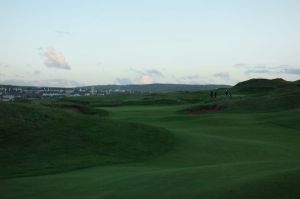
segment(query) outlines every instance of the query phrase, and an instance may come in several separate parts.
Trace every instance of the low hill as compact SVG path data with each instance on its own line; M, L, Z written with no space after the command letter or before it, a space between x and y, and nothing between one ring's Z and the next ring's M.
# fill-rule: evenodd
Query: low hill
M294 82L288 81L281 79L251 79L246 81L239 83L230 89L230 93L232 94L232 97L228 96L226 98L224 90L218 91L218 98L206 100L201 102L196 105L190 107L180 111L180 112L184 112L196 114L211 112L231 110L242 112L246 111L249 112L274 111L278 111L296 109L300 109L300 87L299 80Z
M232 96L224 96L225 89L217 89L217 98L210 98L210 92L147 93L121 94L93 97L78 97L55 100L50 99L30 102L32 104L8 103L0 103L0 175L4 179L0 179L0 190L2 198L34 199L47 198L64 199L99 198L103 199L122 198L147 198L164 199L183 198L196 199L200 198L213 199L225 198L229 199L280 199L284 198L298 199L300 194L300 90L296 83L288 83L271 89L266 92L242 92L232 91ZM177 100L181 103L170 104ZM131 162L144 161L139 163ZM54 173L50 175L42 174Z
M232 91L237 92L255 93L256 92L267 92L290 84L294 84L294 82L292 82L286 81L280 78L276 78L278 79L270 79L272 80L266 79L252 79L245 81L239 83L233 87L232 86Z
M266 79L250 79L250 80L239 83L231 89L234 94L243 93L248 95L247 97L237 98L230 101L224 102L230 107L235 107L235 109L246 110L267 111L265 110L272 111L283 110L300 108L300 102L299 98L300 94L300 87L299 80L294 82L290 81L286 81L282 79L274 79L270 80Z
M158 93L169 92L188 91L197 91L210 90L220 88L229 88L232 86L226 85L219 85L215 84L205 85L200 85L180 84L146 84L142 85L98 85L94 86L95 89L106 90L113 90L117 89L130 91L139 92L149 92ZM91 86L87 86L89 87L82 87L85 88L91 88Z
M92 115L66 110L64 104L63 109L57 108L49 108L44 106L33 104L9 103L0 103L0 158L1 162L0 167L0 178L16 176L24 176L66 171L70 170L98 165L109 165L119 163L134 162L143 161L161 154L172 148L173 138L171 134L166 130L141 124L129 123L113 120L103 118L93 114Z
M202 100L202 95L203 97L204 92L175 92L173 93L115 93L110 95L100 96L90 96L72 97L68 97L58 100L64 103L64 102L71 103L80 104L85 106L87 105L91 107L111 107L115 106L134 105L160 105L181 104L196 103Z
M91 86L73 87L68 87L69 90L70 89L89 89L93 88L97 90L110 91L121 90L137 92L145 92L150 93L148 92L157 93L166 93L170 92L187 91L198 91L211 90L221 88L228 88L232 87L230 85L216 84L206 84L202 85L194 84L171 84L155 83L153 84L141 84L119 85L95 85ZM35 86L31 86L9 85L1 85L0 83L0 87L8 89L11 88L20 88L32 90L43 89L63 89L61 90L67 89L67 87L51 87L43 86L39 87Z

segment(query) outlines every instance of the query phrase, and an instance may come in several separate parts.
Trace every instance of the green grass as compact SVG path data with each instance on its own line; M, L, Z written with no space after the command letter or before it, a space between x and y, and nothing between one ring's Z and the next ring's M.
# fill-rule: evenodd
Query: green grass
M280 78L275 78L277 79L268 80L270 79L252 79L242 82L239 83L232 88L233 91L237 92L250 93L255 94L260 93L258 94L269 92L277 89L281 87L285 87L291 85L296 84L296 82L292 82L286 81Z
M60 174L2 180L1 192L5 198L135 198L245 198L298 198L299 194L300 156L300 140L299 125L285 118L294 118L294 121L299 121L300 110L268 113L216 113L201 115L190 115L178 114L177 111L183 109L185 105L179 106L132 106L113 108L106 108L110 113L111 117L119 120L139 122L169 129L175 135L177 142L175 149L162 156L141 163L127 164L116 166L94 167Z
M90 106L89 106L88 102L87 104L80 102L73 101L75 102L64 100L65 99L62 99L58 100L45 100L41 101L41 104L44 106L54 108L63 109L69 111L78 112L83 114L92 115L97 115L103 117L108 116L108 112L104 110L100 109L96 109Z
M38 105L0 103L0 157L1 161L0 168L0 178L6 178L14 176L23 176L36 175L59 172L99 165L110 165L118 163L133 162L142 161L148 158L154 157L172 148L173 137L167 130L140 124L116 121L109 119L102 118L97 115L85 115L75 112L64 111L64 109L52 108L52 109Z
M48 175L17 177L0 180L0 187L1 197L10 199L11 198L99 198L109 199L118 198L150 198L165 199L194 198L217 199L221 198L230 199L299 199L300 192L300 107L295 98L300 97L296 88L284 93L280 92L276 89L265 94L245 95L241 97L209 99L207 93L195 93L192 97L202 99L197 104L183 103L172 105L161 104L133 105L99 108L109 112L109 116L105 118L67 112L63 114L70 114L91 123L84 126L96 125L99 121L117 122L112 125L137 123L143 127L163 130L169 132L174 136L175 144L171 150L158 151L157 155L131 162L91 167ZM192 107L210 108L225 104L227 110L205 114L192 114L181 110L188 110ZM85 98L84 103L89 100L88 107L95 107L105 101L110 102L105 98ZM184 98L186 93L178 93L167 96L170 99ZM137 101L144 96L131 96L130 101ZM123 126L115 130L126 134ZM131 153L124 151L123 155L114 157L119 158ZM136 140L131 140L126 143L136 143ZM166 144L157 143L160 148ZM118 138L123 133L115 133ZM28 118L41 118L33 115Z
M105 96L81 97L66 98L61 100L63 102L69 102L78 104L82 104L94 107L112 107L128 105L161 105L180 104L197 103L203 101L203 97L207 97L205 92L176 92L174 93L136 93L132 94L124 93L119 94L117 93Z

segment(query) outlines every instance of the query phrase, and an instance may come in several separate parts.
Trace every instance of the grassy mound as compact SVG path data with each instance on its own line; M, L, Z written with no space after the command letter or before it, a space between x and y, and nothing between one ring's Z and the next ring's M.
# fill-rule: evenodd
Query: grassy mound
M41 125L41 128L52 121L61 126L58 122L66 116L62 123L75 132L61 133L56 132L52 135L61 135L65 138L51 140L65 140L63 144L59 143L54 146L63 146L62 151L76 151L74 155L65 153L64 161L78 165L86 162L90 158L86 154L93 154L92 160L97 160L96 164L105 164L109 166L100 166L49 175L33 176L18 178L0 179L0 191L3 198L52 198L61 199L70 198L74 199L78 198L153 198L160 199L189 198L193 199L204 198L210 199L225 198L235 199L250 198L264 199L285 198L299 199L300 160L300 122L300 109L292 109L298 98L296 89L291 89L284 94L276 89L265 94L253 94L234 96L230 99L220 95L215 99L210 99L207 92L203 94L196 93L195 98L202 98L201 104L159 105L105 107L103 109L109 112L109 118L114 119L115 122L102 117L66 111L63 109L21 105L29 114L25 125ZM137 133L128 132L131 136L120 134L120 129L130 128L140 132L147 132L148 126L140 125L136 126L129 122L137 122L170 130L176 138L176 144L173 150L158 157L136 164L108 165L123 160L144 160L145 156L138 156L142 154L148 154L146 158L155 156L169 149L163 147L172 145L166 138L153 136L156 141L156 145L143 133L140 138L135 137ZM214 109L223 104L228 104L225 111L203 115L177 114L182 110L192 106L201 110L207 110ZM27 155L26 159L20 155L14 160L32 164L31 168L41 167L40 160L49 165L50 156L44 151L42 156L33 158ZM77 135L73 138L81 140L71 143L83 143L84 152L80 156L77 145L68 145L69 134ZM98 142L105 147L106 156L94 152L100 148L95 142L103 135L105 141ZM112 140L121 141L125 144L117 148L109 148ZM46 134L44 142L40 141L47 149L47 140L52 137L44 131L39 132ZM100 98L86 98L92 101L89 107L101 101ZM152 148L142 151L143 143L151 143ZM108 135L104 129L99 137L99 126L110 129ZM58 167L57 162L63 162L56 153L53 159ZM15 144L11 144L11 154L20 152L14 148ZM30 122L35 118L42 118L45 124L39 124L39 120ZM181 98L185 98L185 93L175 94ZM58 149L51 147L49 154ZM153 150L154 156L146 150ZM72 164L59 164L65 167ZM167 136L168 132L158 134ZM18 114L14 114L14 118L19 118ZM20 113L20 106L15 111ZM107 163L102 161L107 156ZM34 146L35 150L43 148ZM275 111L274 107L278 107L279 111ZM135 143L135 146L125 145ZM66 122L71 119L74 123ZM128 123L121 123L116 121L123 121ZM141 151L135 153L136 148ZM65 115L58 118L61 113ZM42 165L45 170L49 169ZM284 109L289 106L289 110Z
M247 81L239 83L231 89L232 97L227 97L223 94L219 92L218 98L214 99L209 99L205 101L204 100L196 106L194 105L189 108L183 110L183 112L190 113L200 113L213 112L223 110L243 112L245 111L249 112L257 112L291 110L300 108L300 102L299 98L300 94L300 86L299 81L291 82L286 81L282 79L275 79L271 80L263 79L252 79Z
M221 198L240 199L247 198L279 199L283 198L298 199L300 192L300 122L299 81L282 83L277 79L278 86L271 85L253 89L254 92L232 91L232 97L225 97L223 89L217 90L217 98L209 98L209 92L198 93L187 93L116 95L81 98L68 98L58 102L53 101L53 106L11 104L0 104L0 154L1 162L0 173L2 177L60 172L50 175L32 176L0 179L0 190L2 198L73 198L151 198L162 199L187 198L196 199L200 198L215 199ZM99 105L106 105L111 107L97 107L109 112L109 117L98 117L97 114L69 111L70 104L81 105L93 110ZM162 99L181 100L185 102L170 106L167 100L160 103L140 105L145 101ZM218 113L201 115L181 114L177 113L201 113L219 111ZM173 147L173 134L177 138L174 150L164 153ZM112 165L116 163L137 162L144 161L137 164L128 164ZM69 172L62 172L84 167L90 167ZM172 131L171 135L163 128ZM120 106L129 102L128 106ZM183 99L190 99L190 103ZM154 125L156 128L144 124ZM92 167L94 165L108 165ZM130 122L141 123L139 125Z
M232 88L232 89L234 92L251 93L258 93L271 91L279 87L284 86L288 84L290 84L291 83L280 78L276 78L278 79L271 79L273 80L265 79L252 79L242 82L239 83Z
M203 104L194 106L178 111L178 113L184 113L197 114L201 114L215 112L221 111L226 109L226 106L222 105L220 105L212 103L207 103L209 104Z
M197 103L202 100L200 96L202 96L204 92L177 92L175 93L138 93L128 94L126 93L114 94L103 96L78 97L71 97L62 99L61 102L80 104L91 107L114 107L132 105L132 106L137 105L171 105L180 104Z
M298 93L291 93L284 95L282 95L272 94L259 97L251 97L233 100L224 102L229 108L230 106L232 110L241 111L279 111L283 110L296 109L300 108L300 102L299 100L300 92Z
M60 100L52 100L48 101L44 101L43 100L42 105L53 108L57 108L64 109L64 110L76 112L89 115L97 115L103 117L107 116L109 115L107 111L100 109L96 109L87 105L87 104L76 102L72 102Z
M149 158L157 156L171 149L173 142L173 136L166 130L162 129L140 124L128 123L80 114L57 109L48 108L43 106L30 104L20 104L0 103L0 158L1 162L0 167L0 177L6 177L41 174L64 171L96 165L107 165L115 163L119 163L143 161Z
M223 102L233 109L242 111L246 110L257 111L277 111L282 110L295 109L300 108L300 103L299 99L300 93L300 85L295 82L291 82L285 81L281 79L268 80L258 79L253 79L248 81L237 84L233 89L233 91L244 92L251 91L253 92L249 95L241 98L237 98L232 100L228 100Z

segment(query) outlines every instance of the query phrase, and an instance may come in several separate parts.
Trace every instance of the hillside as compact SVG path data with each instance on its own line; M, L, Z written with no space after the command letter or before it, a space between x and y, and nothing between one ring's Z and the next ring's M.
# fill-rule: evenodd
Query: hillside
M71 109L67 110L53 107L49 108L39 105L32 104L0 103L0 157L1 161L0 168L0 177L6 177L41 174L66 171L81 168L99 165L109 165L119 163L143 161L161 154L169 150L172 146L173 139L170 133L166 130L145 125L118 121L103 118L96 115L89 115L78 112L78 109Z
M299 85L299 81L298 80L298 84L296 80L295 82L286 81L280 78L276 78L278 79L252 79L238 83L230 89L234 92L249 93L257 93L273 91L273 90L283 88L287 88L288 90L289 86L292 86Z
M122 198L177 199L183 198L230 199L298 199L300 194L300 104L299 99L300 91L298 82L288 82L280 80L252 80L241 83L231 90L232 96L224 96L225 89L217 89L217 98L211 98L209 91L197 92L115 94L105 96L89 97L72 97L55 100L44 100L27 103L0 103L0 157L2 161L0 165L0 188L1 196L8 199L23 198L46 198L67 199L93 198L110 199Z
M295 110L259 113L255 112L249 113L223 112L193 115L176 113L186 105L164 105L138 106L122 106L106 108L111 118L128 122L132 121L167 129L176 137L176 144L174 149L163 155L138 164L127 164L100 166L49 175L33 176L20 178L2 179L0 189L3 198L11 199L16 198L55 198L60 199L101 198L105 199L128 198L141 198L174 199L185 198L196 199L200 198L213 199L225 198L230 199L246 199L250 198L263 199L298 199L300 192L299 181L300 171L300 155L299 111Z
M229 90L232 96L225 96L225 89L220 89L216 90L218 98L209 98L207 94L204 93L200 96L199 94L199 98L203 99L196 103L179 111L179 113L199 114L215 112L270 112L292 110L296 109L300 109L300 86L299 81L292 82L286 81L282 79L275 79L271 80L267 79L251 79L237 84Z
M239 94L244 94L239 97L235 98L231 100L226 100L219 103L223 104L229 108L236 110L261 111L273 111L295 109L300 108L300 99L299 101L300 93L300 84L296 83L300 81L291 82L280 79L275 79L271 80L265 79L252 79L250 80L239 83L232 88L231 91L233 94L239 96Z
M207 85L200 85L180 84L144 84L142 85L98 85L94 86L95 89L106 90L113 90L117 89L124 90L128 90L136 92L147 92L160 93L169 92L188 91L199 91L210 90L220 88L229 88L232 86L226 85L219 85L215 84ZM86 88L91 88L91 86L87 86L89 87L83 87Z

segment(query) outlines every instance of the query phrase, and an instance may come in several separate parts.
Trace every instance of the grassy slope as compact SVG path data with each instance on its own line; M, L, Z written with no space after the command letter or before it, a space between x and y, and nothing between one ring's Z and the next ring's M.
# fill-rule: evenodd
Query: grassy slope
M141 93L129 94L125 93L108 95L106 96L90 97L81 97L61 99L64 101L83 104L96 107L113 107L127 105L162 105L179 104L196 103L202 100L202 99L198 97L203 95L203 92L178 92L174 93L159 93L161 94L155 93Z
M106 109L111 112L112 117L128 121L136 121L166 128L174 133L178 141L176 149L157 159L137 164L126 164L117 166L92 168L60 174L36 177L19 178L2 181L1 192L5 198L136 198L254 198L298 198L300 193L299 184L300 166L299 125L292 122L294 126L290 129L290 122L285 118L294 118L299 121L299 110L271 113L218 113L194 116L190 115L176 114L177 111L182 109L185 105L179 106L158 106L154 107L136 106L112 108Z
M276 79L271 79L273 80L265 79L252 79L242 82L239 83L232 88L232 89L234 92L253 93L259 93L259 94L271 91L278 88L287 86L292 84L296 84L296 82L291 82L283 80L283 79L278 78Z
M243 98L229 101L225 103L228 107L232 107L232 109L237 110L243 111L247 110L259 112L264 111L274 111L294 109L300 108L300 102L299 98L300 94L300 85L296 82L290 82L279 79L268 80L262 79L253 79L238 84L232 88L233 91L237 91L239 93L248 93L249 95Z
M267 94L258 92L248 97L228 99L220 98L211 102L225 104L231 107L230 111L200 115L184 114L180 111L192 106L188 104L168 106L164 105L150 106L122 106L110 108L106 108L112 118L125 121L132 121L167 128L176 136L176 148L166 154L142 163L132 163L113 166L88 168L81 170L52 175L10 179L1 181L0 191L5 198L154 198L237 198L254 198L273 199L290 198L295 199L300 197L300 113L299 104L293 100L299 96L296 88L289 91L284 88L285 94L277 89L270 89ZM200 94L199 98L203 98L202 102L209 101L205 95Z
M114 163L134 162L144 160L151 157L154 157L168 150L172 145L172 137L170 133L165 130L138 124L121 122L103 118L96 115L85 115L76 112L64 111L63 109L49 108L39 105L0 103L0 157L1 161L0 168L0 177L23 176L33 175L66 171L74 169L98 165L110 165Z

